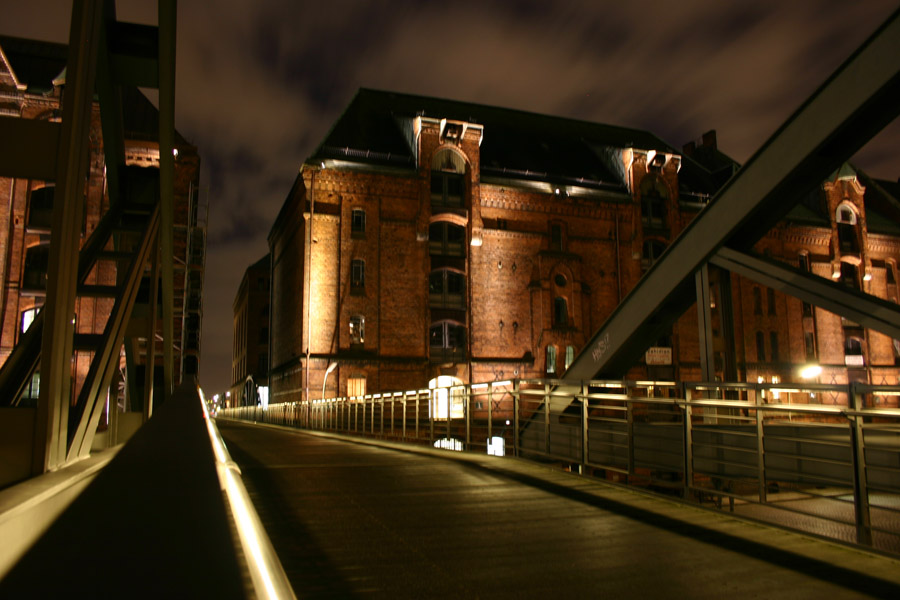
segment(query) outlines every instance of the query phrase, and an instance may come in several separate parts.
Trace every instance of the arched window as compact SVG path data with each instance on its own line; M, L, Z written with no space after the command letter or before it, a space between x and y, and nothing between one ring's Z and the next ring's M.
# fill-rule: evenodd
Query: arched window
M643 241L641 266L643 272L647 271L663 253L666 247L664 243L658 240L651 239Z
M566 346L565 363L565 369L568 369L574 361L575 350L574 346L568 345Z
M842 253L859 254L859 238L857 224L857 213L850 203L840 203L836 210L835 219L837 224L839 248Z
M462 157L452 150L446 148L437 152L432 160L431 175L431 203L433 212L439 212L446 209L459 209L464 207L464 183L465 163Z
M568 305L566 298L560 296L554 297L553 312L553 323L554 327L561 328L569 326Z
M432 271L429 277L429 305L433 308L450 308L461 309L465 308L465 276L457 271L445 268Z
M654 175L648 175L643 178L640 185L641 203L641 219L644 227L661 229L666 227L666 205L668 197L668 191L665 185L659 178Z
M450 222L442 221L432 223L429 227L429 253L434 256L463 257L465 252L465 245L466 231L464 227Z

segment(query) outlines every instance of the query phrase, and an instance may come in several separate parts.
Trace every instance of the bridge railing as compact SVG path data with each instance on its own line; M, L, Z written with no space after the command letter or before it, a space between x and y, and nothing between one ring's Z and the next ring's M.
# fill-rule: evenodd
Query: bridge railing
M448 449L517 456L561 465L566 469L672 496L687 501L845 541L900 554L900 386L759 383L684 383L645 381L582 381L520 379L425 390L418 390L220 410L216 417L369 436Z

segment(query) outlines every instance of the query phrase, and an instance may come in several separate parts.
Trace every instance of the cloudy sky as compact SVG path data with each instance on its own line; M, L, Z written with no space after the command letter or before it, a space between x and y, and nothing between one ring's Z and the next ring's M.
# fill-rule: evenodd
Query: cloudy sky
M897 0L868 0L854 4L843 0L663 1L444 0L436 3L422 0L181 0L178 5L176 128L198 148L203 162L202 184L209 197L209 242L205 286L201 382L206 391L224 391L230 380L232 303L244 269L267 253L266 236L298 170L360 86L441 97L646 129L678 147L710 129L717 129L719 148L741 162L746 161L789 115L898 7ZM66 42L71 6L69 0L0 0L0 34ZM852 160L878 178L900 178L900 124L894 122ZM119 20L156 24L156 3L149 0L117 0Z

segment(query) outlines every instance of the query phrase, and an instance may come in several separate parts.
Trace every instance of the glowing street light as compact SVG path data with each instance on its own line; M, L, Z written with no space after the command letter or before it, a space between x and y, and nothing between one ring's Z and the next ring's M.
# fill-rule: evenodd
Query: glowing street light
M822 366L815 364L811 364L803 367L800 371L800 376L804 379L812 379L818 377L822 372Z

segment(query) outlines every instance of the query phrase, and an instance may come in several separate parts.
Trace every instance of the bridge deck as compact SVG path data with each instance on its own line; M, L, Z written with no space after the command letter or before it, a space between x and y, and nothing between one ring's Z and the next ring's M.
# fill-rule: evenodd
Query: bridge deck
M341 438L219 420L217 424L243 474L246 485L299 598L363 596L399 598L444 597L709 597L900 597L900 561L761 526L516 460L370 443L349 443Z

